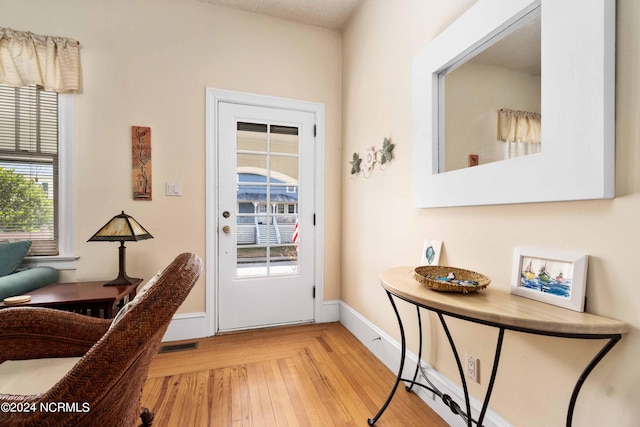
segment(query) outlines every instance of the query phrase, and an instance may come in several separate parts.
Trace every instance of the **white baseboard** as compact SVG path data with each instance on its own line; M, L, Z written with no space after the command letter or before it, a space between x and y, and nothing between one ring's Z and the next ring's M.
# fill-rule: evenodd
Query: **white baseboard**
M401 344L392 338L344 302L340 302L340 322L395 374L398 369L400 362ZM464 393L461 387L423 361L422 365L430 380L437 389L450 396L464 409ZM464 420L449 409L438 396L421 387L414 387L413 391L442 418L451 426L464 425ZM482 424L486 427L513 427L508 422L489 409ZM417 355L407 351L407 357L403 371L403 378L412 377L417 363ZM471 396L471 407L473 416L476 420L483 403ZM405 392L403 386L399 386L396 393ZM418 380L423 384L427 384L419 374ZM388 384L390 389L393 384Z
M162 340L164 342L203 338L209 336L210 322L206 312L179 314L174 316Z
M322 323L335 322L339 321L340 315L340 300L331 300L329 301L324 301L322 308L322 313L316 317L316 323Z

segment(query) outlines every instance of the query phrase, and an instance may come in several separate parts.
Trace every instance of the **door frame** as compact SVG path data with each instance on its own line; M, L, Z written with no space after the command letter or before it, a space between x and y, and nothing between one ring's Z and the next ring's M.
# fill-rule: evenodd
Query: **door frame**
M206 162L205 209L206 213L205 220L205 307L209 325L209 336L215 335L218 330L217 302L218 294L218 225L219 221L218 190L218 176L219 116L218 107L220 102L224 102L254 106L309 112L315 114L316 131L314 153L314 194L315 217L314 237L315 243L314 270L315 293L313 321L320 322L324 300L324 169L324 105L319 103L232 91L206 87L206 115L205 156Z

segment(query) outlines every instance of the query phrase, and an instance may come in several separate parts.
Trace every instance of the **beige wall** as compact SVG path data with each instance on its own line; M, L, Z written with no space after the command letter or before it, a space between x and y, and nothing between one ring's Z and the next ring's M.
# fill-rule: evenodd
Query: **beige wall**
M616 118L616 196L615 200L437 209L413 209L412 200L411 61L414 55L474 3L474 0L437 1L433 0L366 0L343 35L343 173L342 300L392 336L399 338L396 321L377 277L381 268L417 263L425 237L444 241L442 264L465 267L485 273L493 279L492 286L508 292L514 245L588 252L590 256L587 288L589 311L628 322L632 330L590 376L581 393L574 420L575 426L637 426L640 421L640 394L637 356L640 352L640 299L636 271L640 233L640 175L637 164L640 153L638 148L640 95L637 72L640 67L640 4L634 0L618 0ZM498 382L492 400L492 409L516 426L563 425L570 391L582 368L601 344L507 333ZM481 357L481 385L471 384L471 393L482 397L487 382L497 333L491 329L452 321L451 332L459 338L459 350ZM353 152L362 152L372 144L380 145L385 136L393 138L395 158L386 171L374 171L369 178L350 178L347 162ZM426 359L452 380L458 378L448 345L438 325L429 317L435 337L427 340ZM405 306L401 306L406 315L415 314Z
M106 221L122 210L135 217L154 235L154 239L127 245L127 270L130 275L149 278L181 252L191 251L205 257L205 88L210 87L318 102L325 104L325 163L328 171L340 168L341 110L341 35L336 32L214 6L193 0L57 0L0 0L0 25L16 29L75 38L81 42L83 92L76 96L75 247L80 258L77 271L64 274L66 280L101 279L115 277L117 270L117 244L85 242ZM324 184L327 209L325 219L325 299L339 299L340 231L340 175L327 172ZM151 126L152 134L154 195L151 202L133 202L131 195L131 125ZM181 312L204 311L205 292L204 275L183 306ZM182 197L165 197L164 182L182 182Z

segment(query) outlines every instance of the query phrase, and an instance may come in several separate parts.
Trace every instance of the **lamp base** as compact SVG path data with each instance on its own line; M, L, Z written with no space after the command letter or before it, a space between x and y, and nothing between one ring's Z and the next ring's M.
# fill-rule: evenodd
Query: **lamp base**
M104 284L102 285L105 286L126 286L131 284L141 279L127 277L129 276L124 273L120 273L117 278L111 281Z
M124 244L124 241L120 241L119 254L119 273L116 279L106 283L102 286L125 286L129 285L140 279L130 278L126 273L125 263L126 257L126 248Z

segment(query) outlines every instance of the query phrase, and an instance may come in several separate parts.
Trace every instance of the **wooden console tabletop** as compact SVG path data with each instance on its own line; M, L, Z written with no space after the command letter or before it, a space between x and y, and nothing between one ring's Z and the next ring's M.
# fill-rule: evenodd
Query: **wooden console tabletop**
M414 277L414 267L406 266L389 269L380 274L381 283L387 294L398 321L401 338L401 361L395 382L388 397L376 415L368 420L369 425L374 425L387 408L401 381L406 382L408 392L415 386L424 388L441 398L444 404L465 421L468 427L481 426L486 414L498 371L500 356L506 330L556 337L578 339L607 340L602 348L585 367L574 387L568 406L566 422L567 427L571 426L576 402L581 388L589 374L629 329L626 323L591 314L578 312L518 296L493 288L489 288L466 294L435 291L419 283ZM499 329L491 374L482 407L476 418L471 409L470 398L460 355L445 320L445 315ZM425 309L436 313L446 334L457 364L465 400L463 407L448 395L443 393L432 384L420 367L423 337L420 310ZM394 298L410 303L416 307L419 345L418 362L412 378L402 378L406 356L406 340L402 318L396 306ZM418 381L419 370L428 384Z
M532 300L489 287L483 290L467 294L440 292L432 290L413 279L414 267L396 267L382 272L380 276L382 286L394 295L410 302L457 317L471 318L480 323L505 326L509 329L524 329L557 334L592 334L597 335L620 334L628 332L628 325L622 322L587 313L577 312Z

